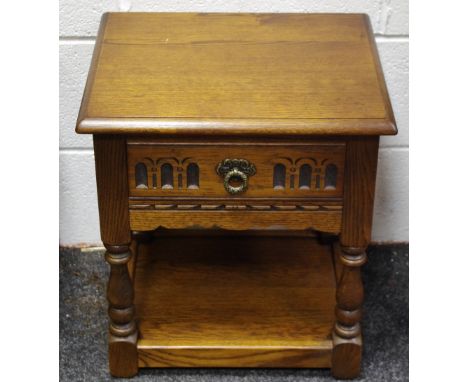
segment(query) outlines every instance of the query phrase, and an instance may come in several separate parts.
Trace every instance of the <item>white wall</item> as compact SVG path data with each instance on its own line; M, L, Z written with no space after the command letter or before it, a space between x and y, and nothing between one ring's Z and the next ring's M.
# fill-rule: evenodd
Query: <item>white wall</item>
M399 136L382 138L379 162L373 233L373 241L408 241L408 9L408 0L330 0L326 1L306 0L236 0L232 1L218 0L178 0L166 1L134 0L60 0L60 245L100 244L92 143L92 137L74 134L74 128L101 14L107 11L150 11L239 12L366 12L371 18L399 130Z

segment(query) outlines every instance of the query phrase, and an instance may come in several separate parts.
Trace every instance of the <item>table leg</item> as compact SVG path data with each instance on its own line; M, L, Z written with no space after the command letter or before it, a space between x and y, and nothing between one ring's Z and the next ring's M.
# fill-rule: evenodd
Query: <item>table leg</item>
M108 282L107 295L109 303L109 368L112 375L119 377L131 377L138 373L137 335L138 331L134 316L133 300L134 296L133 286L128 269L128 263L132 256L130 248L131 236L128 207L128 188L126 150L126 137L116 136L94 135L94 145L101 237L106 248L106 260L110 265L110 274Z
M360 268L367 258L363 248L342 247L340 256L340 260L343 264L341 276L338 284L336 296L337 304L335 313L336 319L333 335L333 342L334 346L332 362L332 372L335 377L340 378L353 378L358 376L360 372L362 346L361 329L360 322L362 314L362 305L364 297L363 285L362 285Z
M335 312L336 320L333 333L332 373L335 377L345 379L355 378L359 375L361 367L362 343L360 322L362 314L362 308L364 293L361 277L361 267L366 261L366 250L371 238L372 217L379 141L378 137L361 137L349 139L347 143L342 226L340 237L341 250L339 258L343 266L341 275L338 281L336 297L337 303Z
M135 375L138 371L138 357L136 345L137 341L137 327L134 318L135 313L133 304L134 292L127 265L132 255L130 251L129 245L105 245L107 250L106 255L106 260L110 265L110 273L107 291L107 297L109 304L108 312L110 321L109 326L109 367L112 375L120 377L127 377Z

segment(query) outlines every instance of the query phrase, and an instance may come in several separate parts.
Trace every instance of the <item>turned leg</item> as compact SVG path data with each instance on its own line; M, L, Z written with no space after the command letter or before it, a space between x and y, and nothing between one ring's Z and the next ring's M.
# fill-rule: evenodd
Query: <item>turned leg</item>
M341 249L339 259L342 265L337 287L336 298L335 323L332 336L333 340L332 373L336 378L347 379L354 378L359 375L361 367L362 343L360 322L362 315L362 307L364 296L361 274L361 267L366 261L366 249L371 237L371 233L378 148L379 141L377 137L360 137L347 140L344 188L342 226L340 236Z
M128 264L132 257L130 248L131 238L128 205L128 188L126 152L126 137L118 136L94 135L94 145L101 237L106 249L106 260L110 265L110 273L107 290L109 322L109 368L112 375L118 377L129 377L135 375L138 371L137 334L138 332L134 317L135 313L133 303L134 294L132 281L130 276Z
M135 375L138 371L138 359L136 343L137 343L137 328L134 318L134 314L133 297L134 299L133 287L127 265L131 257L130 249L128 245L105 245L107 250L106 255L106 260L110 265L110 274L108 283L107 294L109 305L108 311L109 317L109 367L112 375L120 377L129 377Z
M358 376L360 371L362 348L361 328L360 324L364 294L361 276L360 267L366 262L366 255L363 248L342 247L339 259L343 265L340 279L338 283L336 295L337 304L335 313L336 315L336 320L333 333L333 339L334 347L332 361L333 366L332 371L333 375L338 378L353 378Z

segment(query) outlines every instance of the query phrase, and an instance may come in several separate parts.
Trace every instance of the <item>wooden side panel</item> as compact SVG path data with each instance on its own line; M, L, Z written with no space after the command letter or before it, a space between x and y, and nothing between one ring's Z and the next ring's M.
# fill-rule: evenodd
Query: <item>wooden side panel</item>
M122 136L102 135L94 136L94 148L97 188L100 220L101 238L105 244L116 245L129 244L131 240L130 232L128 208L128 190L126 148L126 139Z
M379 137L363 137L350 139L347 145L344 194L342 232L340 238L341 245L345 247L367 247L371 239L374 195L375 191L375 182L377 166L379 141Z

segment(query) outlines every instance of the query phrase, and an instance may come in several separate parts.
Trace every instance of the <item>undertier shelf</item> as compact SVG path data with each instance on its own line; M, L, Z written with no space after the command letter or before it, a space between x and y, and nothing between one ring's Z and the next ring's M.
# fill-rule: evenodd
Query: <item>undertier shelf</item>
M139 328L138 351L139 367L330 367L332 347L331 335L334 319L336 282L331 245L321 245L311 237L189 236L170 236L156 238L151 245L139 245L135 271L135 302Z

